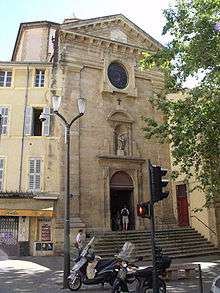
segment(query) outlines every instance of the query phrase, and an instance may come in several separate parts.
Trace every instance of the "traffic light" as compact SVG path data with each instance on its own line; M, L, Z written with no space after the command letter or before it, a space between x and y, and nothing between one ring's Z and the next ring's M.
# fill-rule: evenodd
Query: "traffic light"
M145 203L141 203L137 204L137 214L139 217L146 218L150 218L150 202L143 202Z
M167 186L169 182L168 180L163 178L167 173L169 171L166 169L161 168L161 166L152 166L151 164L150 172L150 176L151 180L150 185L151 183L151 188L152 202L154 203L164 199L168 197L169 193L168 191L163 191L163 188Z

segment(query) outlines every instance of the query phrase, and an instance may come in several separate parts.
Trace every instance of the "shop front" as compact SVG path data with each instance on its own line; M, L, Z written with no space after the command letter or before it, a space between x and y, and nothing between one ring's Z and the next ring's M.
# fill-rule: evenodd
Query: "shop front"
M27 200L4 199L4 207L5 208L0 208L0 249L9 256L45 255L53 255L54 251L54 246L53 227L55 222L54 201L42 201L31 199ZM3 206L3 201L0 200L1 207ZM21 209L20 206L25 207L25 209Z

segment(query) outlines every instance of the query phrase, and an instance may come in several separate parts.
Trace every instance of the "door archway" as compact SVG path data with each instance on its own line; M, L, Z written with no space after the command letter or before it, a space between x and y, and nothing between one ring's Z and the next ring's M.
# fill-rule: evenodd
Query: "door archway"
M110 184L110 206L111 224L111 228L116 231L122 229L121 220L121 210L125 205L128 209L130 214L129 217L129 222L128 229L131 230L135 229L134 207L133 190L133 182L131 178L126 172L122 171L118 171L111 177Z

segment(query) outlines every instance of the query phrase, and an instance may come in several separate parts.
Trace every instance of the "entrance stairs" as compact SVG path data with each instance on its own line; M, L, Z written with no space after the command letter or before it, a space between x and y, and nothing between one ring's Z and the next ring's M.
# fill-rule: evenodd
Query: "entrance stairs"
M220 250L211 243L207 241L204 237L191 227L182 228L176 228L164 230L160 230L156 231L156 244L162 248L164 254L168 255L172 258L194 257L199 256L220 253ZM150 231L129 231L125 232L121 231L113 232L106 232L102 235L96 235L96 239L94 248L97 255L99 255L103 258L108 258L113 256L119 252L125 242L129 241L135 244L135 256L143 256L145 260L151 260L151 238ZM93 236L92 232L89 236Z

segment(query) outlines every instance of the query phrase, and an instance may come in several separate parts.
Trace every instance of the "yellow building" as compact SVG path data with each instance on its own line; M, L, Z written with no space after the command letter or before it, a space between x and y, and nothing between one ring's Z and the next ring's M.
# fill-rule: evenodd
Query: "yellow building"
M0 244L10 254L36 254L53 253L53 229L55 212L54 207L58 197L58 181L59 172L52 172L57 169L57 158L58 154L57 139L50 126L50 115L43 124L38 118L41 112L49 113L50 85L50 78L52 65L49 61L52 48L52 40L48 41L46 36L54 32L56 24L45 22L38 22L34 23L21 24L11 62L0 62L0 109L2 117L2 132L0 146L0 222ZM32 40L30 48L30 38Z
M173 184L173 202L175 218L176 218L178 226L183 227L191 226L201 234L207 239L215 245L218 246L219 242L219 225L218 214L219 204L217 200L210 208L203 207L205 203L205 194L200 190L194 188L198 185L197 184L196 180L193 176L190 180L186 180L184 174L180 174ZM184 94L179 93L177 94L169 94L167 98L175 100L180 99L184 99ZM173 170L178 170L178 166L173 167ZM171 158L171 164L172 162L172 156Z
M51 170L57 170L57 137L51 135L50 122L50 115L44 123L38 119L39 115L43 110L47 114L50 108L48 109L50 93L49 89L51 68L51 64L40 62L32 62L28 63L20 61L16 62L0 62L0 106L2 118L2 131L0 147L1 179L0 184L1 193L0 198L0 209L1 223L0 238L7 238L11 245L10 250L16 250L25 251L25 247L29 246L31 255L34 253L38 241L52 241L52 233L51 226L53 222L54 214L54 203L57 199L58 181L59 172L51 172ZM14 234L11 230L17 230ZM19 241L14 241L16 237Z

